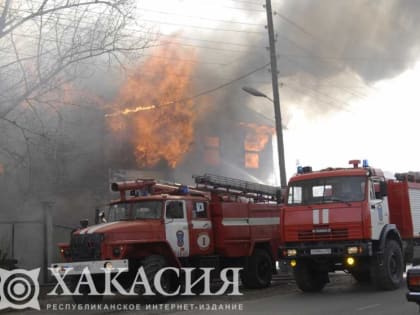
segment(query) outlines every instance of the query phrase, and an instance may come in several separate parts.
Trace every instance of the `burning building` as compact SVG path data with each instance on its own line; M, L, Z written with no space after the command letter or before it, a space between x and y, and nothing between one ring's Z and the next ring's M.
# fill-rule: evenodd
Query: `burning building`
M162 49L159 55L173 58L177 62L167 62L151 57L135 69L121 86L117 97L107 106L111 109L106 115L109 129L108 150L108 159L112 168L125 169L138 169L161 178L185 182L191 181L191 174L208 172L264 182L272 175L273 162L271 140L275 130L268 121L264 121L254 112L245 106L238 108L235 115L226 115L222 106L203 106L198 99L194 98L194 79L195 63L184 61L183 57L187 54L189 59L194 58L194 52L180 49L179 47L170 46ZM205 101L210 104L214 101L209 98Z

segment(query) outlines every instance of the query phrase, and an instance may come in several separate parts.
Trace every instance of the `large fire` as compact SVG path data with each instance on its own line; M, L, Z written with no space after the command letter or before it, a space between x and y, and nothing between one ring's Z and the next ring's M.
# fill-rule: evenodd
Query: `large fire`
M196 65L191 60L197 58L193 51L180 48L172 45L163 43L162 48L154 54L162 58L151 57L132 71L129 77L121 87L112 107L114 111L107 114L109 126L114 131L123 131L136 148L134 154L139 167L152 167L162 160L167 161L168 165L173 168L178 164L189 150L194 140L194 125L196 118L193 101L189 98L192 94L192 74Z

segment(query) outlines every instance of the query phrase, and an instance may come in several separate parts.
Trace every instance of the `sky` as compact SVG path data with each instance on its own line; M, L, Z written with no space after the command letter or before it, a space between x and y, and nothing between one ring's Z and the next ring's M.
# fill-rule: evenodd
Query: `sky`
M364 99L351 101L348 111L335 112L324 116L312 117L305 115L303 110L295 111L291 118L285 134L286 157L289 176L294 172L297 159L303 165L311 165L314 169L318 169L331 166L347 166L350 159L367 159L372 166L380 168L390 173L412 171L418 171L420 167L419 159L420 155L420 149L417 144L418 126L420 115L420 99L418 82L420 82L420 61L412 68L407 70L393 78L379 81L373 85L371 91Z
M416 128L419 117L418 107L420 99L418 85L420 81L420 40L416 31L420 25L420 4L415 1L382 0L374 2L366 0L345 1L321 0L317 1L305 0L273 1L274 18L277 40L281 106L283 119L287 179L295 173L297 163L318 169L326 167L346 167L351 159L367 159L371 165L390 173L420 170L420 151L416 145ZM253 0L226 0L204 1L180 0L145 0L138 4L138 13L141 19L165 38L175 33L179 35L178 41L198 51L200 75L197 80L198 90L212 87L234 79L268 61L265 11L262 5L265 1ZM240 102L268 117L273 117L273 106L268 100L247 95L240 91L241 86L252 86L272 97L270 71L259 71L224 89L218 90L215 94L236 94L236 102Z

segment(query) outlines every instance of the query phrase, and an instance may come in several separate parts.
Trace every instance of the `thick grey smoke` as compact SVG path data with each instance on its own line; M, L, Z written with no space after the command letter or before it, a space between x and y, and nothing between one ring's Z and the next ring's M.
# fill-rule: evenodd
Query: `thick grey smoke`
M410 66L417 58L420 46L419 38L417 32L420 25L420 2L408 0L404 1L371 1L365 0L345 1L322 0L318 1L298 0L296 1L285 1L283 6L279 10L279 18L281 22L278 28L279 33L286 36L290 39L290 43L285 43L280 36L279 41L286 45L280 52L306 56L314 61L303 70L318 76L327 76L349 68L361 76L366 82L370 82L394 76ZM299 49L297 45L307 48L306 52ZM300 59L305 60L305 56Z
M366 0L346 1L324 0L315 1L305 0L295 1L284 1L280 4L273 3L274 19L276 35L281 100L286 124L289 115L296 106L304 109L307 114L323 115L328 112L348 110L350 101L366 97L371 91L370 86L380 80L391 78L410 68L417 62L420 48L420 42L417 32L420 26L420 1L370 1ZM246 43L252 46L235 61L235 67L228 67L226 72L233 77L239 76L269 60L268 52L264 48L268 46L267 36L257 36L247 33L241 37L234 35L223 40ZM227 89L225 95L227 103L231 100L235 103L244 101L253 103L253 108L272 118L272 108L266 102L246 99L239 86L248 85L258 88L271 96L270 74L264 71L259 71ZM255 13L249 13L250 20L255 21ZM246 3L243 8L250 8Z

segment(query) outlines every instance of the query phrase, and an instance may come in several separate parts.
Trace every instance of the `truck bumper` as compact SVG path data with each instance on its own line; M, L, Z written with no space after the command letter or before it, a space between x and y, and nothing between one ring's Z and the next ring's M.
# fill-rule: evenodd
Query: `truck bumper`
M60 274L73 275L81 275L87 267L91 275L92 274L103 274L105 271L105 269L114 272L121 271L121 269L126 269L128 272L128 260L102 260L98 261L89 261L65 263L60 263L52 264L51 267L52 272L56 272Z
M347 241L345 242L329 242L297 243L291 243L279 248L279 257L284 260L289 260L301 258L325 258L329 257L334 258L341 258L350 256L359 257L365 257L372 256L372 241Z
M420 304L420 292L411 292L411 291L406 294L407 301L411 302L415 302L419 304Z

